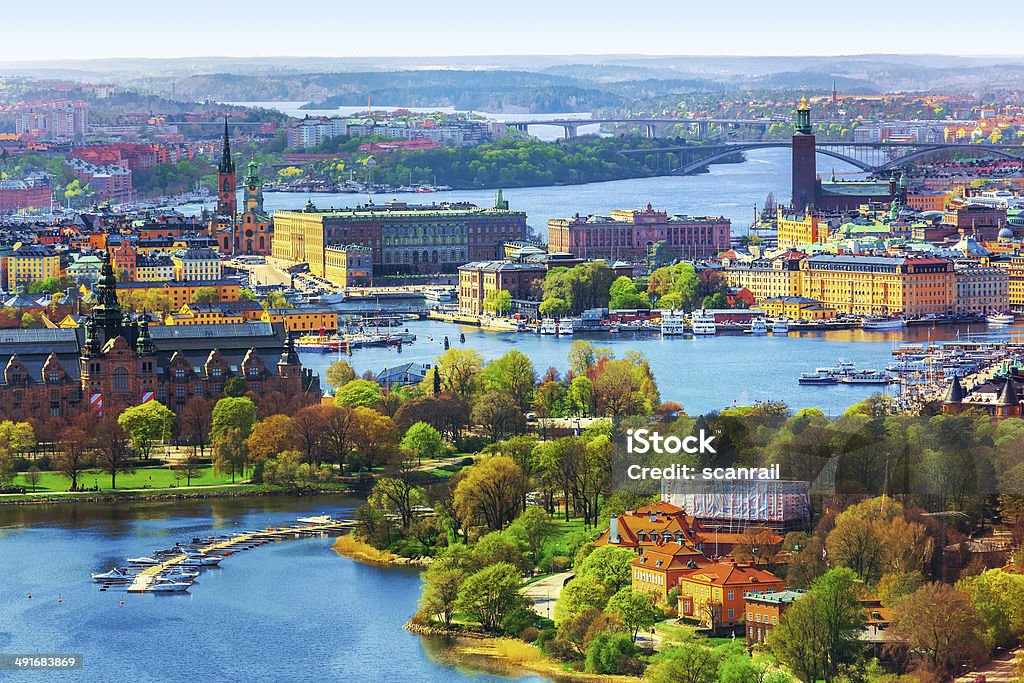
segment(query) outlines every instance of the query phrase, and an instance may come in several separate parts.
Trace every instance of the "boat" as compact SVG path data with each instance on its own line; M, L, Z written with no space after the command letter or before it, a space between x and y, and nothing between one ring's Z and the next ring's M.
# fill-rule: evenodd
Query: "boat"
M663 311L661 321L661 334L664 336L679 336L685 334L685 324L683 315L675 311Z
M808 372L802 373L798 379L799 385L830 385L837 384L839 380L835 375L832 375L819 369L814 372Z
M712 335L716 334L717 330L714 314L710 311L702 309L698 309L693 312L691 316L691 321L694 335Z
M889 375L875 370L860 370L837 378L840 383L851 384L886 385L892 382L893 378Z
M901 329L906 326L906 322L904 318L900 317L868 317L862 323L862 329L870 331L877 331L897 329Z
M858 370L853 362L840 361L830 367L820 367L815 369L815 373L822 373L838 377L849 375L858 372Z
M569 319L561 320L557 325L556 329L558 335L573 335L575 331L573 321Z
M541 321L539 333L543 335L553 335L557 334L558 330L557 323L553 320L549 319L545 319Z
M138 565L154 565L161 564L162 561L151 557L138 557L136 558L126 558L126 560L129 564Z
M773 335L788 335L789 331L789 320L785 317L779 317L774 320L772 326L771 331Z
M217 566L223 558L217 555L208 556L206 555L189 555L179 562L177 566Z
M193 580L199 576L199 572L176 567L168 570L158 575L162 578L177 581Z
M986 323L993 325L1009 325L1014 323L1015 319L1014 315L1008 311L1000 313L990 314L986 316Z
M91 576L94 581L116 582L127 582L134 579L135 573L129 570L116 567L108 572L93 574Z
M422 291L425 301L440 303L450 303L456 301L456 293L454 288L426 288Z
M146 588L146 592L186 592L191 585L191 582L167 581L162 581L158 578Z
M330 523L334 521L332 517L328 515L320 515L318 516L300 517L297 521L301 523L318 525Z
M763 317L756 317L751 322L750 334L755 335L766 335L768 331L767 323Z

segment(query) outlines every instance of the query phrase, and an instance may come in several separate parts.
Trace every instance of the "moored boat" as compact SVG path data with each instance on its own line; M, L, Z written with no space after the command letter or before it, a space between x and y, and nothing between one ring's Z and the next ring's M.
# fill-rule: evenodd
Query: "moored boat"
M557 333L559 336L566 335L573 335L575 331L574 326L574 322L570 319L564 319L558 323L557 328Z
M553 335L557 334L558 330L556 322L551 319L543 319L541 323L539 331L540 335Z
M839 381L837 377L821 370L813 372L808 372L802 373L798 379L798 383L802 385L831 385L835 384Z
M676 311L663 311L661 321L661 334L664 336L679 336L685 334L685 324L683 315Z
M862 323L862 329L870 331L881 331L886 330L901 329L906 326L906 322L904 318L900 317L868 317Z
M1000 313L990 314L986 316L986 323L993 325L1011 325L1015 320L1014 315L1008 311Z
M771 331L773 335L788 335L789 331L789 320L785 317L781 317L775 319L772 325Z
M717 330L714 314L710 311L699 309L693 312L691 316L692 330L694 335L712 335L716 334Z
M768 329L766 321L764 318L759 316L753 319L751 322L750 334L759 336L768 334Z

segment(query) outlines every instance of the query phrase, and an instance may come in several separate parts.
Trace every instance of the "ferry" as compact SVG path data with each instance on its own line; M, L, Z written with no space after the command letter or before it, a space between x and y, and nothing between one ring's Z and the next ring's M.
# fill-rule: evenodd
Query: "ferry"
M874 370L859 370L852 373L839 377L838 381L842 383L849 384L886 385L894 381L890 375Z
M799 385L830 385L837 384L839 380L835 375L832 375L819 369L814 372L808 372L802 373L798 379Z
M664 336L679 336L685 334L685 328L683 315L675 311L666 311L662 313L661 324L661 334Z
M869 331L879 331L901 329L906 326L906 322L904 318L900 317L868 317L862 323L862 329Z
M768 331L767 323L763 317L758 317L753 319L751 323L750 334L758 336L766 335Z
M573 335L575 331L574 328L574 322L570 319L566 319L559 322L556 329L558 335Z
M699 309L693 312L691 316L692 327L694 335L712 335L716 334L717 330L714 314L710 311Z
M440 303L453 303L456 299L456 293L454 288L450 289L444 288L424 288L423 293L424 299L429 302Z
M773 335L788 335L789 331L789 320L785 317L781 317L776 319L775 319L772 325L771 331Z
M986 323L993 325L1009 325L1014 323L1015 319L1014 315L1010 311L1000 313L990 314L986 316Z
M551 319L543 319L538 332L542 335L556 335L558 332L558 327L556 322Z

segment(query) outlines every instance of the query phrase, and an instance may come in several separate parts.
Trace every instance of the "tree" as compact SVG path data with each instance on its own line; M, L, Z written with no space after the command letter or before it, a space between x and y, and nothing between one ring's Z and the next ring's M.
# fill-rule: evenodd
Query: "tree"
M414 508L426 502L426 495L422 488L415 486L408 477L400 476L398 477L384 477L377 480L369 496L369 500L378 507L388 513L397 513L401 519L402 529L408 529L414 518Z
M712 649L697 642L686 642L655 657L643 676L648 683L716 683L720 658Z
M436 563L426 570L423 593L421 599L421 609L440 619L446 628L451 626L453 616L457 606L460 589L465 576L464 570L457 568L450 568Z
M24 475L25 481L32 487L32 491L35 492L37 486L41 478L41 470L35 465L31 465L26 471Z
M514 349L489 363L484 369L481 378L487 388L499 389L507 392L512 395L521 411L526 412L532 403L533 393L537 380L536 372L532 362L527 355Z
M363 379L354 379L337 389L335 395L335 405L339 407L354 408L359 407L374 408L380 404L382 396L380 386L375 382Z
M248 387L243 377L237 376L232 376L226 380L223 390L224 395L228 397L235 398L244 397L248 391Z
M175 477L179 481L184 479L187 486L191 486L191 480L202 478L203 474L203 469L194 449L186 455L187 456L173 466Z
M519 508L520 501L528 489L529 483L522 470L512 459L506 456L491 456L470 467L456 487L454 498L454 510L467 528L481 521L489 530L499 530L514 519Z
M557 533L557 527L548 514L540 506L530 505L509 526L508 531L523 541L529 549L532 564L536 566L539 560L539 554L545 543Z
M126 408L117 419L118 423L129 436L135 449L141 453L143 457L148 459L153 443L167 439L174 424L176 415L160 402L153 400L139 405Z
M647 415L651 413L654 406L660 403L649 366L642 360L639 364L627 359L602 361L594 370L593 386L595 402L599 415L615 417L629 415Z
M512 301L512 297L511 293L505 290L490 290L485 296L483 304L483 309L488 312L497 315L502 315L511 310Z
M602 631L593 638L587 647L585 665L587 671L599 674L628 674L640 671L641 665L636 656L638 650L633 639L626 633Z
M191 299L192 303L201 306L208 306L219 301L219 297L216 288L212 287L198 287L193 293Z
M719 310L728 308L728 303L725 295L720 292L718 292L711 295L705 296L702 302L702 308L710 310Z
M293 419L297 446L308 464L319 466L322 462L327 428L327 407L320 405L310 405L302 408L294 414Z
M569 307L567 303L564 299L557 297L545 298L538 307L538 311L542 317L551 318L561 318L569 313Z
M592 575L578 575L565 585L556 601L554 615L556 621L560 622L577 616L590 609L604 610L608 602L608 592L605 586Z
M324 429L323 444L325 454L343 469L347 457L352 447L354 428L353 410L332 406L324 406Z
M616 594L622 589L631 585L632 573L631 561L637 556L631 549L609 545L604 545L596 548L576 567L577 576L591 576L603 585L610 594Z
M237 474L244 474L245 465L247 456L246 439L241 429L237 427L228 427L218 433L213 442L213 462L215 470L220 473L230 472L234 484Z
M477 350L450 348L437 358L437 366L442 382L442 389L468 401L476 394L479 388L479 379L483 369L483 357Z
M188 400L182 410L177 417L179 434L187 439L188 443L199 450L201 456L205 457L205 447L209 444L212 425L212 404L205 398L196 396Z
M406 432L402 440L402 446L416 454L418 464L421 464L423 457L436 458L440 456L443 451L444 445L440 432L432 426L424 422L415 422Z
M263 468L263 479L270 483L291 487L296 485L299 479L299 471L303 463L302 455L297 450L285 450L272 459L265 461Z
M356 378L355 373L351 365L347 361L339 360L332 362L325 374L328 384L336 390Z
M968 593L986 628L986 645L1008 645L1024 635L1024 575L1016 574L993 568L978 575L961 579L957 586Z
M968 594L951 586L938 583L929 583L900 600L893 612L893 624L890 629L894 637L904 639L910 647L924 657L933 671L948 674L954 674L958 660L968 658L977 661L984 657L985 651L982 636L985 626Z
M484 568L465 579L458 592L457 606L460 610L474 616L485 630L494 631L498 629L504 616L516 609L527 605L527 600L519 593L520 575L517 569L510 564L501 562Z
M93 464L89 438L85 431L75 425L65 427L58 433L56 442L57 454L55 462L55 469L63 475L71 480L71 490L78 490L79 476Z
M525 420L515 399L511 394L503 390L488 391L476 400L472 412L472 420L481 426L493 442L507 435L520 433L525 426Z
M134 471L134 464L127 434L114 417L103 417L96 422L93 432L92 445L95 453L94 460L96 465L111 476L111 489L116 488L116 477L118 473L130 473Z
M639 292L635 284L631 278L621 276L614 281L610 288L610 295L609 308L614 309L641 309L650 307L650 300L647 292Z
M212 412L212 425L211 430L214 441L228 429L237 429L242 439L248 438L258 418L258 408L249 397L226 397L217 401Z
M255 424L246 442L249 462L253 464L275 457L282 452L293 448L297 439L295 426L292 418L282 414L277 414L266 417Z
M650 596L640 592L634 592L631 587L626 586L611 596L607 605L607 610L618 615L629 629L634 641L636 640L639 630L652 627L661 617L660 612L654 604Z
M397 450L398 444L395 425L392 419L366 407L358 407L351 410L351 442L354 448L362 457L365 468L370 472L376 466L393 455Z

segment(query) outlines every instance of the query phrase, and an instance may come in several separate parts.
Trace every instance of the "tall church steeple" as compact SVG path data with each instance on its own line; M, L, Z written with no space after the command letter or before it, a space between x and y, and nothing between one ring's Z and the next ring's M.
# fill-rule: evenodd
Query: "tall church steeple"
M235 167L231 153L227 116L225 117L222 156L218 169L218 192L217 213L222 216L229 216L233 220L237 210L236 178Z

